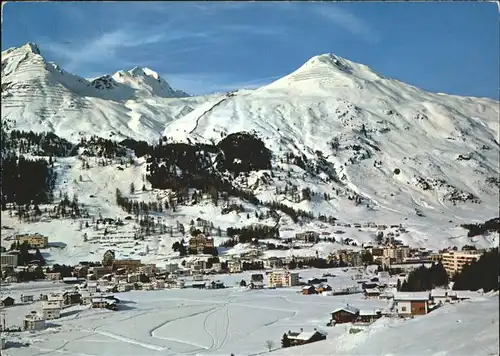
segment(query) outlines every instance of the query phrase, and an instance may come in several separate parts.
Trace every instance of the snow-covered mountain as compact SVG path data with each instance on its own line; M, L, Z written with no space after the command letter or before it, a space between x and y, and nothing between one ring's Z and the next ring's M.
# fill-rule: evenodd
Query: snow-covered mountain
M367 67L330 54L314 57L293 73L257 90L239 95L228 95L206 103L179 119L167 124L164 135L178 141L204 141L217 140L224 135L241 131L255 132L279 158L288 151L307 160L326 163L339 180L327 183L320 173L315 177L303 177L301 170L299 179L322 194L331 192L332 186L344 187L358 193L387 214L412 213L416 210L425 210L436 216L464 216L454 210L479 216L489 211L494 216L498 210L499 134L499 103L493 100L429 93L395 80L383 77ZM322 202L319 210L339 214L338 203Z
M271 169L252 171L235 177L231 183L251 192L263 202L276 202L319 215L337 217L339 221L364 223L372 222L412 226L411 242L441 241L440 246L457 244L455 238L460 238L462 243L475 243L465 238L466 231L456 226L463 223L482 222L498 215L499 161L499 102L489 99L430 93L396 80L384 77L366 66L329 54L314 57L294 72L260 89L193 97L172 89L158 74L147 68L136 68L89 81L64 71L56 65L45 61L36 45L27 45L2 52L2 120L21 130L49 131L76 143L82 135L95 135L118 140L128 137L153 143L163 136L167 143L216 143L231 134L245 131L257 135L271 152ZM125 181L123 190L132 180L141 185L139 177L145 173L145 165L120 174ZM248 152L239 154L235 144L231 164L244 161ZM92 180L102 195L102 182ZM113 199L114 189L110 184L108 199ZM484 240L483 246L499 242ZM113 171L109 175L114 179L117 173ZM67 183L76 178L66 177Z
M129 71L122 71L90 80L85 79L67 72L54 63L48 62L44 59L37 45L32 43L28 43L18 48L10 48L2 53L2 119L15 122L17 128L28 128L35 131L50 131L72 140L78 139L80 134L87 135L99 132L104 136L121 139L131 136L147 140L156 139L167 122L189 111L198 104L200 98L191 98L184 92L172 89L168 83L155 72L147 68L136 67Z

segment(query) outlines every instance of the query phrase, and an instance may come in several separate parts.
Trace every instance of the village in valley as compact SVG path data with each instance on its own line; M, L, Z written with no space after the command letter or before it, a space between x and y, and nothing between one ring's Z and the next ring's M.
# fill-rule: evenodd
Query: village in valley
M44 259L43 252L53 248L49 237L36 233L5 236L9 229L4 229L1 259L2 276L1 307L2 348L7 349L26 332L36 335L52 329L51 333L63 330L67 320L100 310L115 313L127 313L131 311L130 303L141 303L141 294L150 292L163 293L166 302L171 292L179 299L183 290L187 299L194 297L202 299L208 293L233 291L253 293L260 299L265 292L270 298L285 290L313 306L318 302L324 311L326 302L333 306L321 316L322 323L295 324L293 329L283 329L281 340L264 340L268 351L325 340L330 332L342 325L350 325L344 332L356 334L381 319L423 318L442 306L484 298L484 291L453 289L452 276L459 275L464 267L479 260L484 253L499 253L469 248L434 251L406 246L397 240L397 235L406 229L400 225L353 224L353 228L375 229L376 242L359 246L348 239L341 240L344 245L322 258L317 253L307 256L300 254L301 249L336 239L317 230L298 231L293 237L278 240L282 245L276 251L289 251L288 257L266 253L277 247L268 240L253 240L242 249L224 249L224 242L217 246L211 232L210 223L202 219L192 222L187 232L179 222L175 228L182 238L172 244L173 255L159 263L142 261L161 249L158 241L134 258L117 258L116 249L105 249L100 260L82 261L74 265L59 265L55 260L49 267ZM94 223L102 224L94 238L102 243L123 225L119 220L102 218ZM228 240L240 247L237 234ZM350 224L338 224L338 228L351 228ZM9 251L4 247L7 241L12 244ZM134 236L133 241L145 242ZM149 236L146 242L156 239ZM23 316L18 310L26 311ZM108 240L107 244L117 246Z

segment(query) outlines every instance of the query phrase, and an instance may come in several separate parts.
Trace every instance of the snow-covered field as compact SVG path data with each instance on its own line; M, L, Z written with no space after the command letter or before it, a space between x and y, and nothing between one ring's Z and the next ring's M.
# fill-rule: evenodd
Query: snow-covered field
M271 290L249 290L235 286L243 278L248 280L249 274L216 276L233 288L217 290L195 290L191 289L147 291L137 291L117 294L121 301L119 312L90 309L79 306L64 309L62 318L53 321L45 331L4 334L11 345L5 355L16 356L55 355L109 356L114 355L230 355L254 355L267 353L266 340L274 341L272 354L285 355L496 355L498 344L498 295L485 295L454 305L447 305L427 315L410 320L381 319L358 334L349 334L350 325L326 326L332 311L347 304L363 309L387 307L387 300L366 300L359 294L344 296L300 295L300 287ZM305 331L317 329L327 334L327 340L306 346L279 350L282 335L290 330L298 332L301 328ZM44 293L62 288L55 284L42 282L7 286L11 295ZM8 325L21 325L23 316L39 306L38 301L31 305L23 305L6 308ZM356 283L349 277L353 273L335 269L330 271L338 276L328 280L333 287ZM302 278L319 277L328 270L305 270L300 273ZM29 346L20 346L28 341Z

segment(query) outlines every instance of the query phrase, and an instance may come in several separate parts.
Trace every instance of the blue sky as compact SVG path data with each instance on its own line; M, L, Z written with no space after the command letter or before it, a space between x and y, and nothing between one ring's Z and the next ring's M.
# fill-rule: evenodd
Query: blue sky
M3 9L2 50L30 41L38 44L44 56L69 71L85 77L93 77L138 65L150 67L168 80L173 87L197 94L264 85L295 70L312 56L324 53L332 53L367 65L382 74L434 92L499 98L500 59L499 10L495 3L459 2L394 2L390 3L372 2L329 3L325 2L124 2L120 3L106 2L18 2L6 4Z

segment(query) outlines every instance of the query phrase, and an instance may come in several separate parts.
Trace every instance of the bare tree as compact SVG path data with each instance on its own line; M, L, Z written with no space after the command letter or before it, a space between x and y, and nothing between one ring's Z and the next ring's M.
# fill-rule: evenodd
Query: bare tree
M267 340L265 343L266 346L269 352L271 351L274 345L274 342L271 340Z

